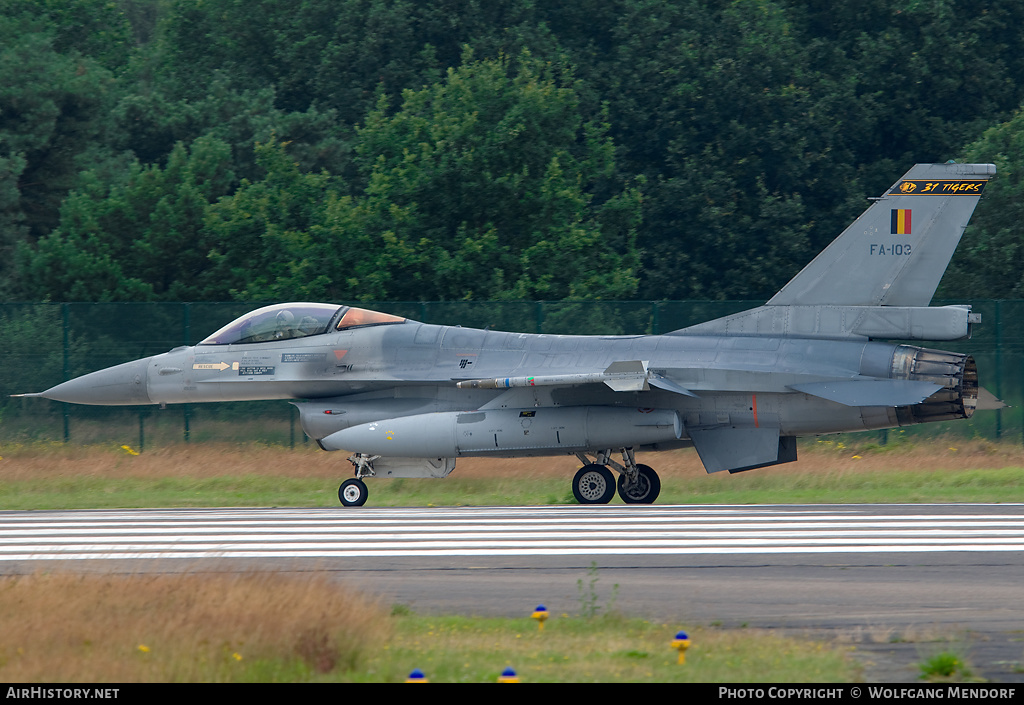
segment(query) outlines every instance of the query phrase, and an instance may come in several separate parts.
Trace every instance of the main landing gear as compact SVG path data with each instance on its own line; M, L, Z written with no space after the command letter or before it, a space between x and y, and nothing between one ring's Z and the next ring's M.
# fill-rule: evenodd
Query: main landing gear
M580 504L605 504L609 502L615 493L615 483L612 473L604 465L587 463L576 474L573 480L572 488L574 496Z
M617 492L626 504L652 504L660 494L661 484L657 473L649 466L636 463L632 448L621 448L622 464L612 459L610 449L597 454L595 461L591 461L584 453L576 454L584 466L576 473L572 483L572 491L577 501L582 504L607 504ZM614 468L620 474L617 483L607 466Z

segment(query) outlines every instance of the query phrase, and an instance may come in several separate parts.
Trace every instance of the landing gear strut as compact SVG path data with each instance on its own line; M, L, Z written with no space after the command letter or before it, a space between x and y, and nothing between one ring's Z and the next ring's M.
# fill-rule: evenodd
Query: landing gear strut
M583 453L576 454L584 466L577 472L572 484L573 494L581 504L605 504L609 502L617 489L619 495L624 502L630 504L652 504L660 494L661 484L657 473L649 466L635 463L633 448L620 448L622 464L611 458L612 453L611 449L599 452L593 461ZM620 474L617 483L612 483L613 476L606 466L610 466Z

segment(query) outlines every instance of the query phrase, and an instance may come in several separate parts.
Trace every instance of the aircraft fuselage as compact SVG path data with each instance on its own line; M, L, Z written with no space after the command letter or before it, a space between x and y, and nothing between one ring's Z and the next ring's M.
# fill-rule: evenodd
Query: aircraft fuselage
M845 380L888 380L901 378L896 359L912 347L883 342L797 338L735 337L689 335L587 336L521 334L407 322L402 324L366 328L290 340L233 345L204 345L185 347L72 380L51 390L51 399L97 403L97 389L108 390L102 404L161 404L276 399L300 400L303 428L315 440L345 428L382 419L487 408L632 407L676 410L682 422L681 442L689 441L689 429L722 427L775 428L781 436L799 436L895 427L909 422L898 406L848 405L793 390L794 385ZM614 391L602 383L509 389L459 389L458 380L570 374L582 369L601 369L622 360L644 360L653 374L663 375L693 393L693 397L650 386L647 391ZM672 447L681 443L664 442L644 445Z

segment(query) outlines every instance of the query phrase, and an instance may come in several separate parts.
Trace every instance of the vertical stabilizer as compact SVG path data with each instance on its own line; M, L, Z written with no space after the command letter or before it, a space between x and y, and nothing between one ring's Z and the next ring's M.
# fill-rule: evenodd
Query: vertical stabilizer
M807 305L927 307L988 181L996 173L994 164L949 164L916 164L836 239L768 302L768 306Z

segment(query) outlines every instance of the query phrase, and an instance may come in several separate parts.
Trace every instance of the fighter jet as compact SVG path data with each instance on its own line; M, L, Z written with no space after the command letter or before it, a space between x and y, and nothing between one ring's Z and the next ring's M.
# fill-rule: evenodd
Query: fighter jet
M285 303L261 308L236 319L197 344L87 374L32 396L82 404L125 405L288 399L298 407L304 432L326 451L349 451L354 475L338 489L342 505L362 506L368 497L366 477L447 477L461 457L526 457L574 454L583 465L572 480L572 493L581 504L604 504L617 493L625 503L652 504L660 492L660 478L650 466L636 462L636 452L694 446L708 473L742 471L795 461L798 437L896 427L972 416L979 398L977 367L971 356L903 343L966 339L979 318L968 306L929 307L929 303L994 168L992 164L917 164L872 203L862 215L762 307L661 335L593 336L527 334L427 324L376 311L325 303Z

